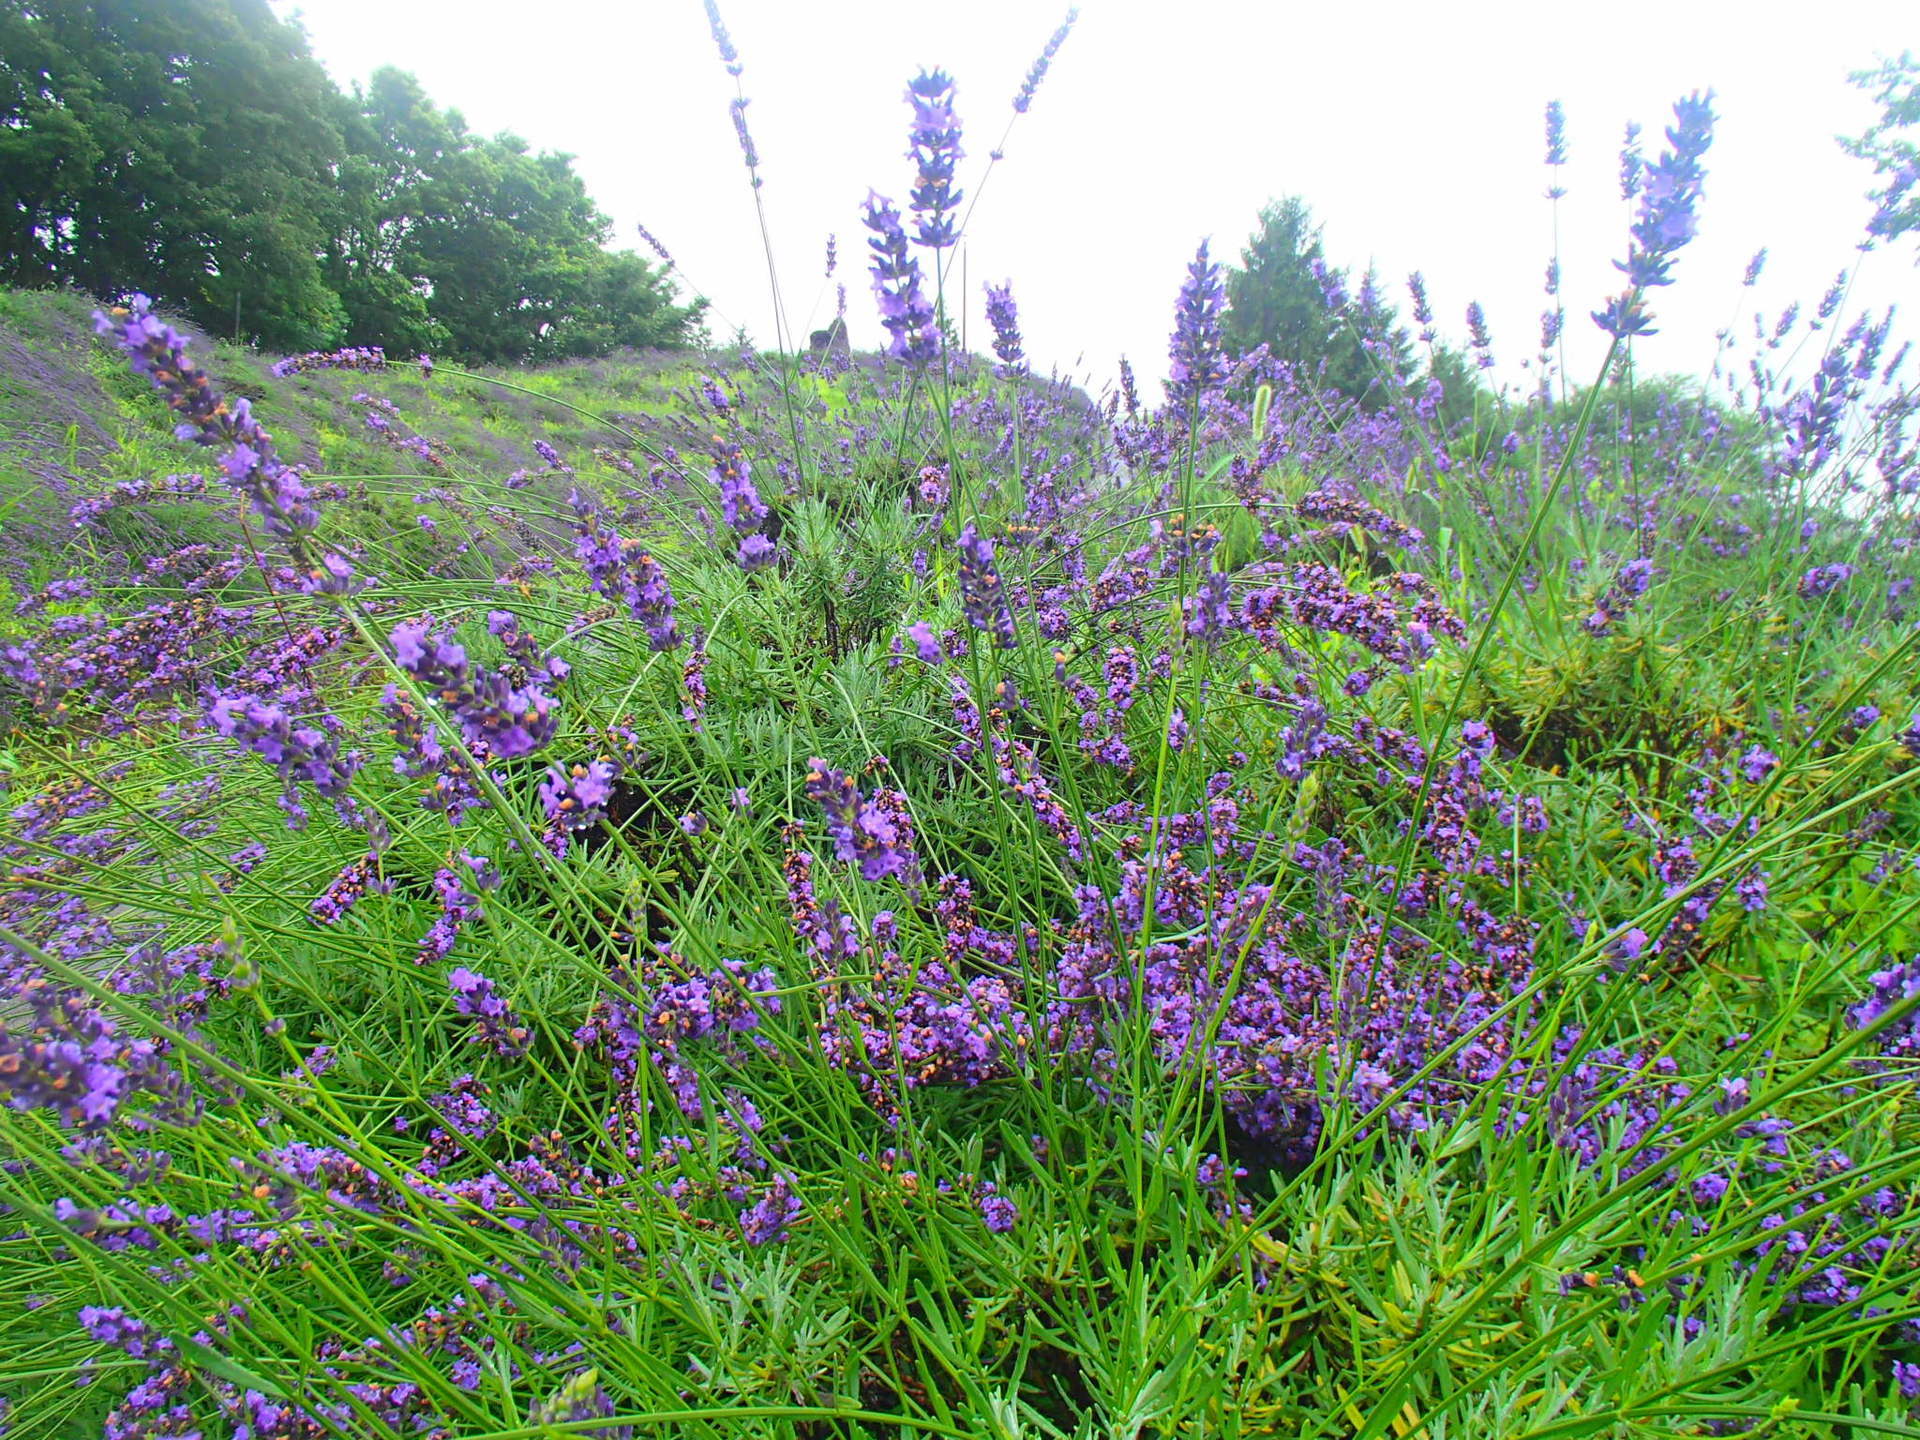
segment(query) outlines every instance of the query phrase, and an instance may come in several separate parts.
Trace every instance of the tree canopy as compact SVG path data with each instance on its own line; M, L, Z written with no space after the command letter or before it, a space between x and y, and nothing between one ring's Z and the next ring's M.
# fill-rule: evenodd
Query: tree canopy
M1222 328L1230 350L1246 351L1264 342L1273 356L1290 364L1302 378L1372 406L1387 402L1387 377L1394 369L1404 370L1409 346L1392 307L1381 298L1370 273L1342 310L1329 307L1328 292L1347 290L1347 270L1326 265L1320 233L1309 206L1297 195L1268 204L1259 215L1259 227L1242 251L1240 267L1228 271L1226 282L1228 305ZM1384 354L1369 354L1363 339L1387 347Z
M213 331L288 349L379 343L400 354L432 349L492 362L588 355L623 346L675 346L696 338L701 304L678 305L668 276L635 254L604 249L612 228L563 153L533 153L518 136L474 134L456 111L438 109L409 74L382 69L363 93L342 94L311 54L303 30L274 16L264 0L0 0L0 281L17 285L71 284L108 298L143 291Z

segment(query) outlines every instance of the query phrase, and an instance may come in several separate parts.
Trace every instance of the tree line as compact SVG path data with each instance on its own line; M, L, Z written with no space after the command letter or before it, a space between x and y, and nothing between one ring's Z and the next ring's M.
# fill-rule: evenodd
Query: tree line
M518 136L476 134L457 111L436 106L411 75L387 67L349 94L338 89L311 53L304 30L273 15L265 0L0 0L0 283L29 287L72 285L108 299L143 291L213 333L284 350L379 344L397 356L428 352L498 363L599 355L619 347L678 346L700 341L701 301L680 305L665 268L606 246L613 229L564 154L532 151Z

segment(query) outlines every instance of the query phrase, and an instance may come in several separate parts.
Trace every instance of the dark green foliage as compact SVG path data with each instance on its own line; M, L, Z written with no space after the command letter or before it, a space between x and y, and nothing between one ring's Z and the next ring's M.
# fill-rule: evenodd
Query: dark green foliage
M670 281L635 255L603 250L612 229L563 154L533 154L518 137L473 135L456 112L438 110L409 75L382 70L366 95L343 96L311 55L301 29L276 19L263 0L0 0L0 279L19 285L67 284L116 299L140 290L176 307L212 332L285 350L377 343L400 355L432 350L492 361L601 355L616 347L675 346L691 342L701 306L675 306Z
M401 353L438 347L490 362L594 356L619 347L668 347L686 343L702 306L675 307L665 276L631 253L610 254L601 248L612 228L562 154L534 154L515 136L482 137L468 130L459 112L437 108L410 75L385 68L375 74L348 132L350 154L342 174L344 221L330 250L327 273L363 327L355 339Z
M1229 351L1244 352L1264 342L1275 357L1290 364L1302 378L1378 409L1387 403L1392 389L1385 378L1389 369L1404 370L1409 346L1392 307L1378 298L1363 308L1356 296L1349 316L1330 312L1314 266L1325 263L1320 226L1315 224L1310 207L1299 196L1289 196L1262 209L1259 228L1242 252L1240 268L1227 271L1228 308L1222 326ZM1363 335L1384 337L1391 358L1370 356L1362 345ZM1328 267L1344 280L1347 271Z
M218 332L251 334L270 344L296 348L337 338L345 316L318 273L333 166L341 151L337 94L296 30L275 20L263 0L6 0L0 10L0 272L13 284L67 282L104 295L143 290L166 297Z

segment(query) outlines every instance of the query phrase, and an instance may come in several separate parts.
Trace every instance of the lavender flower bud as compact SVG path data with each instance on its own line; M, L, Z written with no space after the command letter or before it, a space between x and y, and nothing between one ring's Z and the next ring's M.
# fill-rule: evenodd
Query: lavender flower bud
M1041 54L1030 68L1012 103L1016 113L1027 113L1038 86L1044 78L1052 60L1063 44L1077 20L1079 12L1077 7L1069 9L1063 22L1048 39Z
M853 777L831 768L823 758L811 758L805 785L806 794L821 805L826 818L826 834L834 841L836 858L849 863L858 863L863 878L876 881L890 875L912 875L918 866L911 847L911 829L903 825L904 810L885 807L862 796Z
M962 608L973 627L992 633L997 648L1010 649L1018 645L1015 621L1006 597L1005 588L994 564L994 549L992 541L978 535L973 522L969 521L957 539Z
M870 191L864 223L873 233L868 242L874 256L870 268L883 326L892 338L888 353L916 368L929 363L939 351L934 310L923 294L918 261L910 256L901 217L891 201Z
M951 213L963 196L952 184L955 169L964 152L960 148L961 126L953 111L954 81L944 70L921 71L909 84L906 96L913 110L908 157L916 163L917 177L908 206L916 218L914 239L920 244L938 250L954 243L955 233Z
M1209 261L1208 242L1201 242L1180 293L1170 351L1171 368L1167 389L1169 401L1178 410L1200 405L1224 384L1225 370L1221 320L1225 297L1219 266Z
M994 336L993 349L1010 374L1024 369L1024 357L1016 307L1009 282L998 287L989 282L984 287L987 295L986 314Z
M529 1030L521 1024L503 999L497 995L493 980L464 967L457 967L448 973L448 983L455 996L455 1009L458 1014L472 1017L476 1023L469 1037L471 1043L491 1045L495 1053L505 1058L514 1058L526 1053L529 1042Z

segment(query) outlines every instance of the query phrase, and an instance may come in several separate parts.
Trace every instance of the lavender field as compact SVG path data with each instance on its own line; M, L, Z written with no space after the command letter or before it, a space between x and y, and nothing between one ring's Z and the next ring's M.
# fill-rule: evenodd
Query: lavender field
M1499 381L1483 313L1450 351L1422 278L1363 281L1314 261L1322 365L1238 342L1249 283L1217 244L1116 302L1167 317L1168 351L1100 392L1028 362L1016 276L963 295L956 257L976 195L952 76L924 69L906 84L907 150L822 267L885 348L725 345L476 363L360 345L298 353L221 340L144 294L0 289L0 1434L27 1437L1001 1437L1531 1437L1920 1435L1920 399L1893 314L1829 296L1761 315L1747 275L1689 274L1722 116L1711 93L1687 94L1623 156L1614 290L1561 296L1557 255L1527 385ZM1676 284L1723 293L1742 347L1697 378L1645 373L1634 359ZM1913 245L1920 70L1888 72L1870 245ZM1071 16L1013 97L1013 118L1042 126ZM1542 181L1557 200L1566 119L1549 104ZM1558 363L1574 326L1606 342L1591 375ZM743 99L730 112L754 187L761 170ZM989 333L964 340L955 314L984 297ZM721 62L742 62L711 4Z

